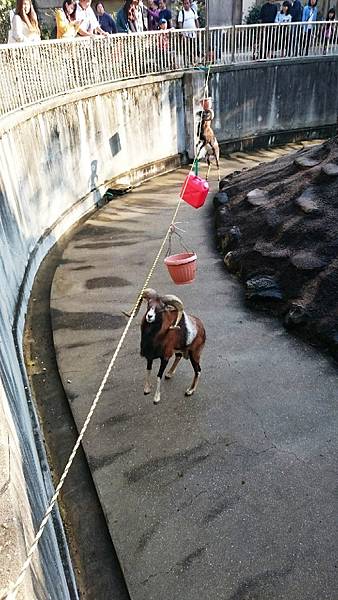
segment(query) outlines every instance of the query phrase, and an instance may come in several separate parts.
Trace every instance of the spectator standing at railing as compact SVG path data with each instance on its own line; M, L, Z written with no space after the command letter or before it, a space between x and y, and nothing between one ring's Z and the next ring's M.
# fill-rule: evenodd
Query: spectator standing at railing
M75 38L81 25L81 21L76 21L76 3L72 0L64 0L62 7L57 9L55 13L57 33L57 39L66 38Z
M150 31L154 31L158 30L159 20L159 8L157 4L156 4L154 0L149 0L148 5L147 9L146 7L147 13L147 30Z
M108 36L109 34L102 30L91 6L91 0L79 0L76 10L76 20L81 21L81 25L78 31L79 35L84 37L88 36L97 35Z
M292 22L298 22L302 21L303 6L302 5L300 1L301 0L294 0L291 7L290 12L292 18Z
M277 7L272 1L268 0L262 7L261 9L260 16L260 22L265 24L270 23L274 23L276 18L277 12L278 11Z
M116 24L118 33L124 33L128 34L130 32L129 25L129 15L132 5L132 0L125 0L124 4L121 7L118 11L116 15Z
M289 29L288 27L282 27L279 38L277 36L277 41L279 45L280 55L283 57L289 54L290 52L289 44L290 40ZM290 12L291 5L289 1L285 0L282 4L281 11L276 14L275 22L280 24L285 23L291 23L292 18Z
M190 63L195 63L194 58L195 42L196 34L195 30L199 28L199 23L197 13L191 7L190 0L183 0L183 4L181 9L179 10L177 18L177 27L181 29L190 30L183 32L183 38L185 43L182 47L182 53L186 52L188 61Z
M143 0L133 0L133 4L135 13L135 19L136 31L140 33L146 30L145 18L146 12L146 8L144 7Z
M299 42L302 36L299 26L295 26L291 28L291 50L293 56L297 56L299 51ZM302 20L303 7L300 0L294 0L291 7L290 12L292 18L292 22L301 22Z
M172 15L171 11L167 8L166 4L166 0L159 0L159 21L160 23L161 19L165 19L167 23L167 28L172 28Z
M286 0L282 3L282 8L280 12L278 12L275 19L275 23L291 23L292 18L290 12L290 4L291 3Z
M328 12L326 20L330 22L326 24L325 29L324 35L325 37L323 54L325 55L327 54L327 50L331 42L333 36L334 30L333 25L331 22L335 21L336 17L336 13L334 8L330 8Z
M96 3L96 12L98 21L100 26L102 30L109 34L113 34L117 33L116 25L111 15L106 12L105 11L104 5L102 1Z
M136 18L134 0L126 0L123 6L118 10L116 18L116 24L118 33L124 33L128 34L137 32Z
M12 20L8 38L8 43L33 42L38 42L41 40L41 36L37 17L33 6L31 0L17 0L15 12Z
M177 24L178 28L183 29L195 30L199 28L198 16L195 10L191 7L190 0L183 0L183 4L181 9L179 10L177 18ZM186 32L185 36L189 38L193 38L197 35L192 32Z
M308 0L308 5L304 7L303 12L302 21L308 23L304 31L305 35L303 50L303 54L308 55L312 36L313 34L313 27L312 23L317 21L318 14L317 5L317 0Z

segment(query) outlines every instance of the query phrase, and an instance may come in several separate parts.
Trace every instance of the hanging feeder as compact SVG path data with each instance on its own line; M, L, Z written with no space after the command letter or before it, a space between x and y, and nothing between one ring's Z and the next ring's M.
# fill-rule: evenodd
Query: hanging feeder
M170 233L168 246L167 255L163 261L167 268L171 278L176 285L180 285L189 284L193 282L195 278L197 265L197 257L196 253L188 250L183 243L181 235L177 233L177 227L172 224ZM171 240L173 232L177 235L185 251L171 256Z
M204 179L196 175L189 173L186 178L183 184L179 197L195 208L200 208L204 203L208 194L209 190L209 186L208 182Z
M169 256L164 259L164 262L174 283L178 285L189 284L193 282L195 278L196 272L197 262L197 255L193 252L186 252L178 254Z

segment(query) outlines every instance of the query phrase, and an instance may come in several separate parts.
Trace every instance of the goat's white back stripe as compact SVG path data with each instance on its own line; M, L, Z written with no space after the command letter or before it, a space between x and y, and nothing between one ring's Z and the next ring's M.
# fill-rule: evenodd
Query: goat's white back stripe
M187 333L187 337L186 344L187 346L191 344L194 340L197 334L197 326L195 320L191 317L184 313L185 325L186 325Z

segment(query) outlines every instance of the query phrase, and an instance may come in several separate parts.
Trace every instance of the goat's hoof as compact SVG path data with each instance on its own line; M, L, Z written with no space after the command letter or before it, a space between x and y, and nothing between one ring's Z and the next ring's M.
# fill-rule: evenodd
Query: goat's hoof
M154 397L153 402L156 406L160 401L160 397Z
M169 371L166 375L165 373L165 379L168 380L172 378L173 374L172 375Z
M189 396L193 395L194 391L193 389L188 388L185 393L185 396Z
M148 389L144 389L144 395L149 395L151 390L150 388Z

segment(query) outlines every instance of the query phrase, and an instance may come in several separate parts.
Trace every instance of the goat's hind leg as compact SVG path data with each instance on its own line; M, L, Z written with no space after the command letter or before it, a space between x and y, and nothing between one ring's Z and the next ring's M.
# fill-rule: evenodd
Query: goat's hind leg
M154 404L155 404L159 403L160 399L160 394L161 394L160 390L161 386L161 380L166 367L168 363L168 359L162 358L161 357L161 362L157 377L157 384L155 393L154 398Z
M182 357L182 354L180 353L175 353L175 357L174 361L172 365L168 371L165 375L165 379L171 379L175 373L178 365Z
M147 367L145 380L144 387L144 395L148 395L150 393L151 389L151 380L150 382L151 377L151 373L153 360L149 359L147 359Z
M191 396L195 391L197 387L200 375L201 369L199 362L194 358L192 352L189 352L189 358L191 363L194 370L194 377L191 386L186 390L185 395L187 396Z
M209 177L211 166L210 157L208 153L207 155L207 166L208 164L206 176L205 178L207 182Z
M217 140L215 140L215 145L214 143L213 151L217 168L218 170L218 180L219 182L221 178L220 175L220 164L219 166L220 153L219 146Z

